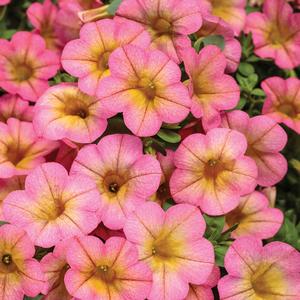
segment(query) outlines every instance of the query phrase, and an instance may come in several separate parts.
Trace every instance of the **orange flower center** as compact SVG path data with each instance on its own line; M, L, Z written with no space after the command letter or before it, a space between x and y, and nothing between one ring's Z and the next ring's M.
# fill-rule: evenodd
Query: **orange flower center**
M171 32L172 28L172 24L168 21L162 18L157 18L159 19L156 19L152 22L153 26L153 27L158 33L163 34L167 34Z
M38 215L39 215L41 220L52 221L56 219L63 214L64 210L65 210L65 206L61 199L59 198L50 198L52 199L48 199L39 205L38 210L39 210Z
M113 269L106 265L100 265L96 270L96 277L100 278L100 279L106 283L112 283L116 278L116 273Z
M16 265L13 261L12 256L11 254L5 253L2 257L0 265L0 273L6 273L4 274L15 272L17 270L17 266Z
M14 66L14 68L13 72L15 77L17 81L22 82L22 81L26 81L32 77L33 73L33 68L30 66L24 63L22 63Z
M108 173L105 177L103 182L104 188L104 189L107 193L109 195L112 197L116 196L122 187L126 182L126 178L117 174L113 173Z
M283 103L285 104L281 104L277 107L278 111L279 111L288 116L292 118L296 118L297 116L297 109L293 104L289 103Z
M21 162L26 156L26 150L28 149L23 149L23 147L19 144L21 143L12 143L7 146L6 155L8 161L10 161L13 165L17 166L19 162Z
M223 163L219 160L214 159L210 159L206 164L204 169L204 173L205 177L210 178L216 178L219 174L221 172L225 169L225 167Z
M102 53L99 58L98 63L98 69L103 72L107 70L109 68L108 63L109 57L111 53L109 51L105 51L107 52Z
M224 216L226 217L226 222L230 228L236 224L240 224L246 216L240 209L239 207Z
M2 260L3 264L8 265L9 265L13 262L12 259L11 255L10 254L6 254L2 256Z
M77 99L69 99L65 104L65 108L64 110L65 114L73 116L77 116L83 119L87 118L89 116L89 112L88 105L82 101L81 101ZM83 97L85 96L84 94Z
M147 99L151 101L155 98L156 94L156 88L155 84L148 78L144 77L140 79L137 84L139 89L140 89L147 98Z

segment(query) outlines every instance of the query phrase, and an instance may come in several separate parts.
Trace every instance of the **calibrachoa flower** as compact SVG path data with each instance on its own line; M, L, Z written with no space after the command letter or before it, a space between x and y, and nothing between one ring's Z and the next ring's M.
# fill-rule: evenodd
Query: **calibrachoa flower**
M37 296L43 289L46 283L38 261L32 258L35 253L35 249L34 245L27 235L23 230L8 224L6 224L0 227L0 299L6 300L22 300L25 295L32 297Z
M63 68L73 75L79 77L79 82L78 84L81 90L91 95L95 95L98 88L99 83L101 79L109 75L108 59L112 51L120 46L131 43L145 47L149 46L150 40L150 36L141 25L131 22L121 23L113 20L105 19L97 22L86 24L83 26L80 32L80 39L74 40L70 42L65 46L62 57Z
M100 205L100 197L95 184L89 177L77 174L69 176L66 170L59 163L46 163L41 165L34 170L26 177L25 186L25 190L20 190L10 193L4 201L3 206L3 213L6 221L16 225L25 229L30 237L36 245L46 248L54 246L60 240L74 236L87 234L94 230L100 221L99 215Z
M240 92L239 86L231 76L224 74L226 66L226 60L220 49L215 46L206 46L201 50L199 54L192 48L191 48L183 53L183 58L186 70L190 78L188 85L192 100L191 113L197 118L202 117L202 123L205 130L207 130L219 126L221 122L220 111L232 109L236 106L239 100Z
M8 4L12 1L10 0L0 0L0 6L3 6Z
M244 136L240 133L236 131L223 128L217 128L209 131L206 135L200 134L193 134L183 140L176 152L174 160L176 168L172 175L170 182L170 186L171 194L176 202L181 203L190 203L194 205L200 206L202 211L210 215L222 215L234 209L238 204L240 200L240 196L247 194L253 191L256 185L257 169L255 162L250 158L244 155L247 148L247 142Z
M136 208L136 209L128 219L124 227L124 233L128 240L137 245L139 253L139 260L147 263L151 268L153 272L153 284L150 294L147 298L150 300L162 299L163 300L177 300L182 299L187 296L189 289L189 283L194 284L204 284L212 271L214 264L214 253L212 244L203 238L205 227L205 222L198 208L187 204L176 205L170 208L165 212L159 205L153 202L147 202Z
M65 278L65 283L69 293L77 298L84 299L93 299L97 300L108 299L128 299L137 300L147 298L152 284L152 275L150 270L145 263L138 261L138 252L136 247L123 238L113 237L107 240L104 245L97 237L86 236L74 238L67 251L67 258L70 268L67 272Z
M116 16L135 21L144 25L147 30L151 34L152 40L151 48L158 49L164 52L178 64L181 60L179 50L188 48L192 45L187 35L194 33L201 27L202 21L202 17L201 10L199 6L198 0L181 1L175 0L147 0L143 1L135 0L123 0L116 13Z
M67 84L63 83L50 88L49 88L37 102L35 106L35 113L33 121L34 128L39 135L52 140L57 140L66 138L79 143L91 143L101 136L107 126L107 117L113 115L103 108L101 103L97 98L88 95L80 91L78 87L74 84Z
M255 191L248 195L241 198L238 207L226 215L226 223L228 227L232 227L233 225L238 224L238 227L232 233L232 237L236 238L246 236L253 236L262 239L267 239L273 237L277 233L281 226L283 222L283 213L278 209L270 207L269 200L260 192Z
M32 123L19 121L19 119L11 118L7 120L7 124L0 122L0 178L9 178L16 175L26 175L34 168L45 161L44 157L58 146L57 142L47 140L42 138L38 138L33 128Z
M241 111L237 110L227 113L222 116L222 126L239 131L246 137L248 144L246 155L250 157L255 161L258 168L258 172L257 183L262 186L271 186L283 179L287 171L287 162L284 156L278 152L285 147L287 140L287 136L284 130L273 120L265 116L257 116L250 118L248 114Z
M187 89L181 82L181 72L179 67L163 53L157 50L147 50L131 45L126 45L115 50L111 55L109 61L109 67L111 72L111 76L103 79L100 83L97 95L100 99L102 103L115 112L123 112L124 120L127 127L137 136L151 136L156 134L159 130L163 122L170 123L176 123L181 121L189 114L190 100Z
M36 34L28 32L16 32L13 36L10 42L0 38L0 87L12 94L18 94L24 99L32 101L36 101L41 94L49 87L48 79L54 76L59 68L59 58L54 52L46 49L46 45L44 39L40 36Z
M268 299L288 299L295 300L299 299L300 289L300 253L295 249L289 245L281 242L271 242L263 247L262 240L252 237L240 238L233 243L227 252L225 258L225 265L228 275L221 278L218 284L218 288L221 300Z
M153 194L159 186L161 175L161 171L159 163L155 158L149 155L144 155L142 142L139 138L128 135L117 134L107 136L101 139L98 145L92 145L84 146L79 152L71 168L71 174L78 173L90 176L96 182L101 195L101 204L103 207L102 221L106 227L116 230L123 227L126 217L137 205L144 201Z
M254 51L257 56L264 58L273 58L276 64L281 68L291 69L298 66L300 63L299 50L300 52L300 19L298 13L294 13L290 5L284 0L265 0L263 8L263 13L255 12L248 15L245 30L247 33L252 32L255 49Z
M285 80L281 78L277 77L272 77L263 81L261 85L265 92L267 96L263 108L262 113L266 115L274 120L279 123L283 123L295 131L300 135L300 80L296 78L289 78Z

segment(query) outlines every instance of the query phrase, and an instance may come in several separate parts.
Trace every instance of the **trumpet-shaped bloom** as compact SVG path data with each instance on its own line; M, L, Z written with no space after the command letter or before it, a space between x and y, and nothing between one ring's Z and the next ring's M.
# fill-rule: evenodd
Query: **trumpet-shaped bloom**
M151 136L156 134L159 130L163 122L170 123L176 123L182 121L188 115L190 106L190 99L188 94L188 90L181 82L181 72L179 67L170 58L160 51L156 50L147 50L131 45L126 45L115 50L111 55L109 61L109 67L111 72L111 76L104 79L100 82L99 89L97 95L100 99L102 103L115 112L123 112L125 125L136 135L141 136Z
M46 45L43 38L36 34L28 32L16 32L10 41L0 39L0 87L12 94L18 94L24 99L32 101L36 101L41 94L49 87L48 79L54 76L59 68L59 58L54 52L46 49Z
M181 62L180 50L191 47L191 44L188 35L194 33L201 27L202 19L201 10L199 6L198 0L181 1L175 0L148 0L144 1L134 0L123 0L116 13L117 16L143 24L150 34L152 38L151 48L161 50L177 63Z
M67 260L70 267L66 274L65 279L66 286L70 294L77 298L84 299L104 300L105 299L130 299L135 300L147 298L152 284L152 275L150 270L145 263L138 261L138 252L136 247L123 238L113 237L107 240L104 245L97 237L80 237L74 238L67 251Z
M90 143L100 137L107 127L107 119L111 114L104 110L99 100L80 91L76 85L72 84L60 84L48 89L38 101L35 107L35 113L33 122L35 130L39 135L52 140L57 140L66 138L79 143Z
M238 207L226 215L226 223L228 227L232 227L233 225L238 224L238 227L232 233L232 237L236 238L240 237L249 236L253 236L262 239L267 239L273 237L277 233L281 226L283 222L283 213L278 209L274 208L270 208L269 200L260 192L255 191L248 195L241 198Z
M38 261L32 258L35 253L34 245L25 232L21 229L19 229L12 225L6 224L0 227L0 299L20 300L24 298L24 294L30 297L35 297L43 290L45 283L44 274L42 273L40 265Z
M139 253L139 260L145 262L151 267L153 274L153 284L150 294L147 298L150 300L162 299L163 300L177 300L182 299L187 296L189 288L189 283L194 284L204 284L212 271L214 264L214 253L212 244L203 238L205 227L205 222L198 208L187 204L174 205L165 212L159 205L153 202L147 202L136 208L123 227L125 235L129 241L137 245Z
M95 95L101 79L109 75L108 59L112 51L120 46L131 43L144 47L148 46L150 42L150 36L141 25L131 22L121 23L110 19L100 20L100 21L87 24L83 26L80 32L80 39L74 40L70 42L65 46L62 57L63 68L73 75L79 77L79 82L78 84L80 89L90 95Z
M299 54L300 48L300 21L299 13L293 13L293 10L286 0L265 0L263 8L263 13L257 12L249 14L247 18L247 23L245 28L245 32L252 32L255 49L254 51L257 56L264 58L273 58L276 64L281 68L291 69L298 66L300 63L300 58Z
M283 123L295 131L300 135L300 80L296 78L289 78L285 80L281 78L277 77L272 77L263 81L261 85L265 92L267 96L263 108L262 113L279 123Z
M209 131L206 135L198 134L193 134L183 140L176 152L174 161L176 168L170 180L170 190L174 200L179 203L189 203L199 206L202 211L210 215L222 215L236 208L240 200L240 196L245 195L253 191L256 186L257 170L255 162L250 158L244 155L247 148L247 142L244 136L240 133L236 131L223 128L217 128Z
M32 123L19 121L19 119L11 118L7 120L7 124L0 122L0 178L9 178L16 175L26 175L34 168L45 161L44 157L58 146L57 142L49 141L42 138L38 138L33 128Z
M218 284L218 288L221 300L238 300L251 299L255 300L262 299L266 300L279 299L286 299L295 300L299 299L300 291L300 253L295 249L289 245L281 242L272 242L264 246L260 239L252 237L240 238L233 242L226 254L225 259L225 265L228 275L221 278Z
M248 114L241 111L236 110L231 112L227 113L222 116L222 126L239 131L246 137L248 144L246 155L250 157L255 161L258 168L258 172L257 183L262 186L271 186L279 182L285 175L287 171L287 162L284 156L278 152L285 147L287 140L287 136L284 130L273 120L265 116L257 116L250 118Z
M206 131L220 125L221 121L220 111L232 109L236 106L239 100L240 92L239 86L231 76L224 74L226 66L226 59L219 48L215 46L205 46L198 55L193 48L186 50L183 54L183 58L186 70L190 78L188 86L192 100L191 113L197 118L202 117L202 122L203 126Z
M100 221L99 215L100 205L100 197L95 184L90 178L78 174L69 176L66 170L59 163L46 163L39 166L28 175L25 181L25 190L14 191L7 196L3 203L3 213L6 221L16 225L25 229L30 237L36 245L46 248L54 246L58 242L63 239L78 235L88 234L95 229Z
M159 186L161 175L161 171L159 163L155 158L149 155L144 155L142 142L139 138L128 135L117 134L107 136L101 139L98 145L92 145L84 146L79 152L71 168L71 174L78 173L86 175L90 177L96 182L102 198L101 203L103 207L102 221L106 227L116 230L121 229L124 225L126 217L137 205L144 201L154 193Z

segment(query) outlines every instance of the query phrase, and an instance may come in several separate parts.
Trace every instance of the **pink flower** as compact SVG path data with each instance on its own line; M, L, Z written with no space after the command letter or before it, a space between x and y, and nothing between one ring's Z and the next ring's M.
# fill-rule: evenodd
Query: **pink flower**
M151 34L152 40L151 48L161 50L177 63L181 61L179 51L190 47L191 43L188 35L197 31L200 27L202 23L202 19L201 10L199 6L198 0L181 1L175 0L147 0L143 1L135 0L123 0L116 13L116 15L124 19L128 19L142 24L148 31Z
M241 196L252 192L256 186L257 168L255 162L250 158L244 155L247 148L247 142L244 136L240 133L236 131L223 128L217 128L209 131L206 135L200 134L193 134L183 140L176 152L174 161L176 168L170 180L170 190L174 200L178 203L189 203L199 206L202 211L210 215L222 215L232 210L237 207Z
M226 66L226 60L220 49L215 46L205 46L198 55L195 50L191 48L183 54L183 58L186 70L190 78L188 86L192 100L191 113L197 118L202 117L202 122L203 126L206 131L212 128L219 126L221 122L220 111L232 109L237 105L240 95L240 91L239 87L235 81L231 76L224 74Z
M102 221L107 228L117 230L122 228L128 214L139 204L143 202L155 192L159 186L161 175L161 170L158 162L153 156L143 154L143 146L140 138L128 135L117 134L107 136L101 139L98 145L92 145L84 146L79 152L71 168L71 174L77 173L86 175L90 177L96 182L101 195L103 208Z
M79 77L79 82L78 84L80 89L90 95L95 95L99 85L100 80L109 75L108 60L111 52L120 46L131 43L146 47L150 44L150 38L148 34L141 25L131 22L127 22L123 24L110 19L106 19L96 22L87 24L83 26L80 32L80 39L74 40L68 43L65 47L62 56L62 64L65 70L69 72L72 75Z
M35 245L46 248L54 246L60 240L78 235L88 234L95 229L100 221L99 214L101 200L95 184L90 178L80 175L68 175L67 171L58 163L46 163L39 166L28 175L25 182L25 190L14 191L8 195L3 204L3 211L5 220L19 227L25 228L30 238L34 241Z
M38 35L33 33L20 31L14 34L11 41L0 39L0 87L12 94L18 94L24 99L32 101L36 101L41 94L49 87L48 79L55 75L59 68L59 58L54 52L46 49L45 40Z
M262 241L252 236L247 238L239 238L233 243L227 252L225 258L225 268L229 274L220 279L218 284L218 288L221 300L268 299L288 299L295 300L299 299L300 289L300 253L295 249L289 245L281 242L271 242L263 247Z
M194 284L204 284L212 271L214 264L214 253L212 244L203 238L205 227L205 222L198 208L186 204L174 205L165 212L158 204L151 202L147 202L136 208L136 209L128 219L124 227L124 232L128 240L137 245L139 253L139 260L148 264L151 268L153 272L153 284L150 294L147 298L150 300L162 299L163 300L178 300L186 297L189 290L189 283Z
M10 0L0 0L0 6L3 6L8 4L12 1Z
M245 32L252 32L255 49L255 54L263 58L273 58L276 64L281 68L291 69L298 66L300 63L299 50L300 52L300 17L299 13L293 13L293 10L286 0L265 0L263 8L263 13L257 12L249 14L247 18L247 23L245 28Z
M176 123L185 119L189 112L190 100L187 89L181 82L181 72L179 67L163 53L157 50L147 50L131 45L126 45L115 50L111 55L109 61L109 67L111 72L111 76L102 80L100 83L97 95L105 106L116 112L123 112L125 125L136 135L141 136L151 136L156 134L159 130L163 122L170 123Z
M266 115L274 120L279 123L283 123L295 131L300 135L300 80L296 78L289 78L285 80L281 78L277 77L271 77L263 81L261 85L265 92L267 97L264 103L262 113Z
M287 171L287 162L284 156L278 152L285 147L287 140L287 136L284 130L271 119L265 116L258 116L250 118L247 113L236 110L231 112L224 114L222 118L222 126L239 131L246 137L248 144L246 155L250 157L255 161L258 168L258 172L257 183L262 186L271 186L282 180Z
M6 224L0 227L0 299L19 300L23 299L25 294L30 297L35 297L43 290L45 283L44 274L42 273L40 265L38 261L32 258L35 253L34 245L23 230L11 225Z
M147 298L152 284L152 276L151 272L144 262L138 262L138 253L136 247L123 238L115 237L109 238L104 245L97 237L86 236L74 238L67 251L67 260L70 267L65 276L65 283L69 293L77 298L84 299L93 299L97 300L104 299L130 299L135 300Z

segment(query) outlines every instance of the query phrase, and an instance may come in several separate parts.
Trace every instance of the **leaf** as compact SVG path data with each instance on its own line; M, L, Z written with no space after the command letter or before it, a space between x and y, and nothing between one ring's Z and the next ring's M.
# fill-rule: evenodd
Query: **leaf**
M8 224L8 222L2 221L0 221L0 226L5 225L3 224Z
M242 110L244 106L245 106L247 102L246 98L242 98L244 97L240 98L240 99L236 107L234 108L237 110Z
M169 143L179 143L181 140L181 136L177 133L173 131L165 129L161 129L157 134L161 139Z
M32 297L25 296L24 299L25 300L38 300L42 299L43 295L39 295L37 296L32 298Z
M236 75L237 81L238 81L240 85L243 90L249 93L252 92L252 91L256 85L258 81L258 75L254 73L247 77L242 76L239 74Z
M7 6L1 6L0 9L0 22L4 17L6 13L7 7Z
M224 267L224 259L230 244L228 243L223 243L225 244L220 244L215 246L214 248L215 254L215 260L217 265L221 267Z
M193 47L196 51L198 53L199 53L201 49L202 49L204 45L202 36L201 38L197 39L194 44Z
M264 91L262 89L256 88L253 90L252 90L251 94L255 96L261 97L265 97L266 96Z
M123 0L113 0L108 7L107 10L110 15L115 15L115 13L117 10L122 1Z
M241 63L240 64L238 70L241 74L247 77L252 74L255 73L255 69L254 68L251 64L243 62Z
M178 123L174 124L163 123L162 127L165 129L169 129L176 130L181 129L182 126Z
M223 51L225 47L225 40L223 36L221 35L211 35L206 37L202 39L204 46L210 45L214 45L218 47Z
M221 235L224 227L225 221L225 217L223 216L218 216L212 217L204 214L203 216L207 225L205 235L205 237L211 241L217 241Z
M169 208L175 205L175 203L172 199L168 199L170 200L165 201L163 205L163 208L165 211Z

